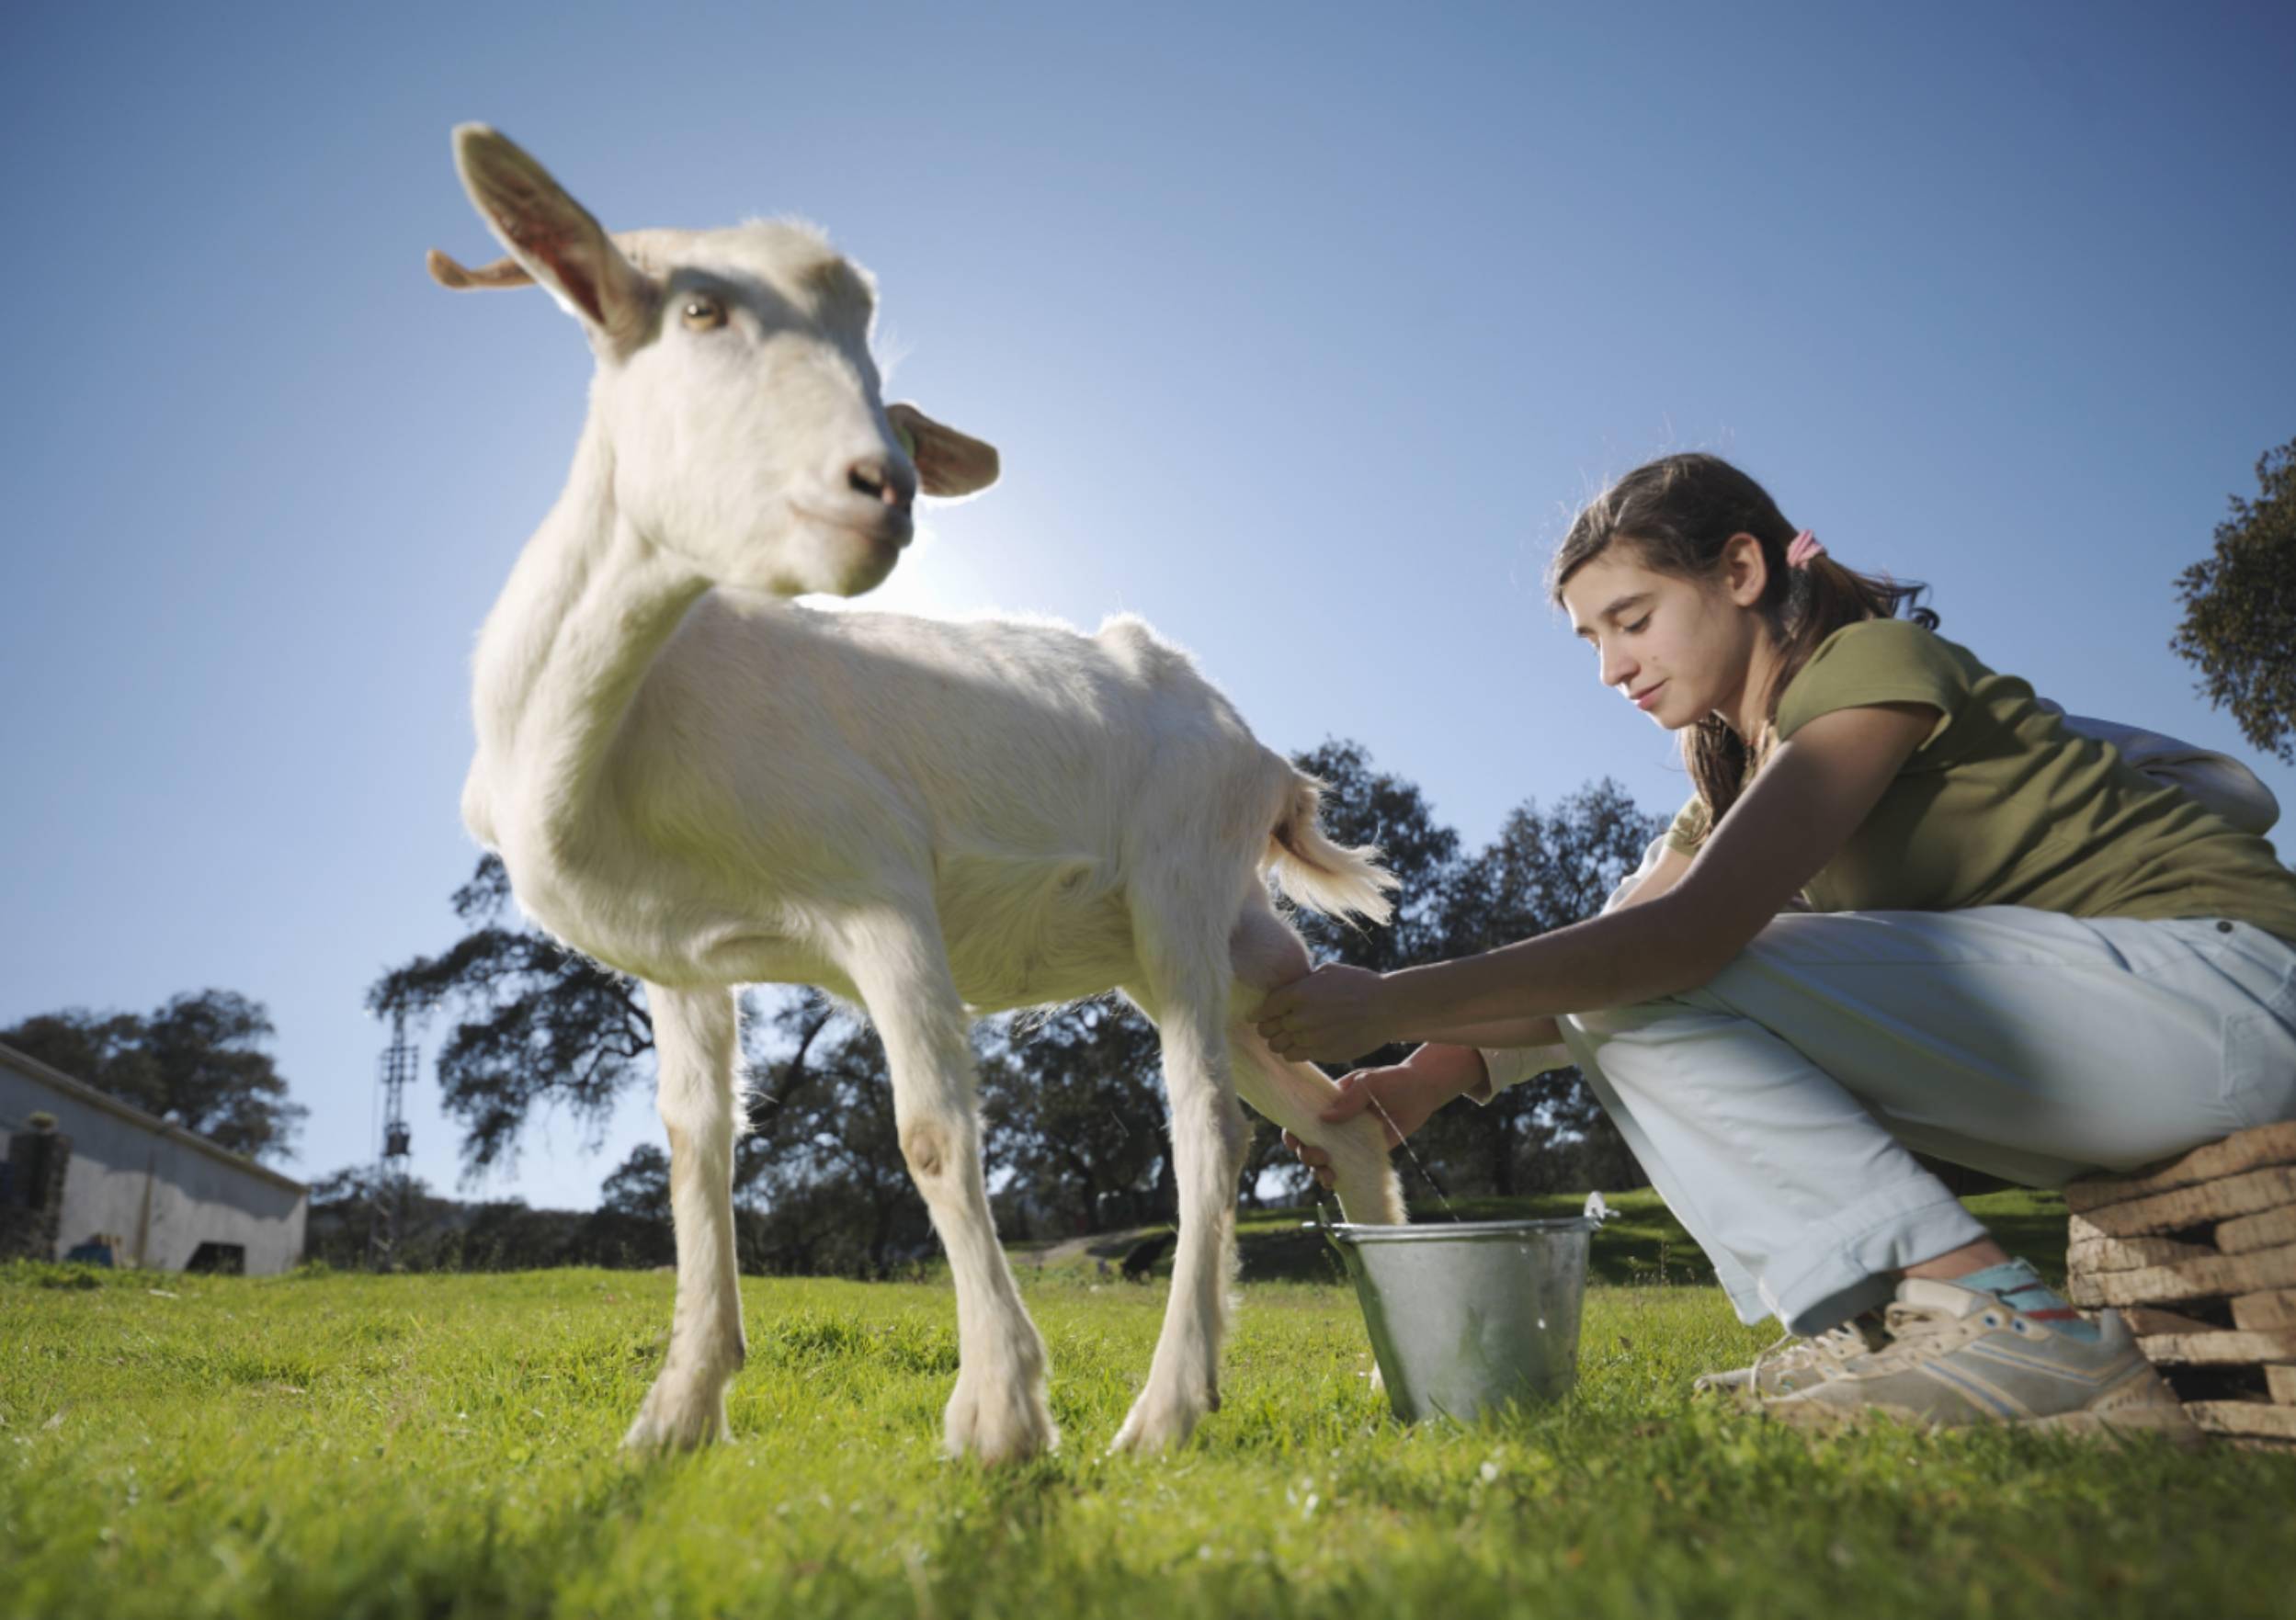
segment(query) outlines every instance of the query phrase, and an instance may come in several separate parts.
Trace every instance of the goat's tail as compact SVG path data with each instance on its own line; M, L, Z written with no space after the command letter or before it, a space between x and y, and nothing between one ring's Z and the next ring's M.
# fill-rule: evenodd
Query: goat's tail
M1342 846L1332 841L1319 826L1318 810L1324 784L1294 770L1280 819L1271 833L1270 855L1279 886L1293 902L1329 915L1358 915L1375 924L1389 922L1392 908L1387 892L1399 887L1399 880L1378 863L1381 852L1377 845Z

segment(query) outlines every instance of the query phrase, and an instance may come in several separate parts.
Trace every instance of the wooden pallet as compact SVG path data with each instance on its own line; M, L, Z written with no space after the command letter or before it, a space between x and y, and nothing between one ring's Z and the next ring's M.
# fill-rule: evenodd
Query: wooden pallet
M2244 1131L2138 1175L2086 1178L2068 1184L2068 1297L2076 1307L2118 1307L2146 1357L2160 1369L2201 1429L2245 1447L2296 1453L2296 1121Z

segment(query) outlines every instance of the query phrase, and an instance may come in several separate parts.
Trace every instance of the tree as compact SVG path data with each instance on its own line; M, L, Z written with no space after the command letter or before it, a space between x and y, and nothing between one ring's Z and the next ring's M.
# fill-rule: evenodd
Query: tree
M2177 581L2187 614L2170 647L2202 671L2201 689L2213 706L2228 708L2253 746L2296 765L2296 439L2263 455L2256 466L2261 494L2254 504L2231 496L2232 515L2216 527L2214 554L2183 571Z
M0 1034L1 1042L105 1093L154 1115L165 1114L165 1086L150 1053L144 1048L145 1021L139 1014L97 1014L83 1008L68 1008L54 1013L36 1014Z
M1440 824L1415 784L1375 767L1360 743L1333 740L1295 761L1327 782L1325 825L1340 843L1376 843L1401 882L1396 920L1389 930L1364 931L1313 915L1294 919L1320 955L1379 970L1472 954L1567 925L1597 912L1612 889L1633 868L1663 822L1641 811L1620 784L1607 778L1569 794L1545 813L1530 801L1512 811L1491 846L1462 857L1457 833ZM1488 1107L1460 1106L1441 1111L1412 1138L1404 1168L1407 1194L1424 1201L1426 1188L1411 1184L1417 1171L1447 1190L1505 1195L1595 1181L1612 1187L1641 1184L1640 1171L1574 1069L1503 1092ZM1268 1150L1276 1133L1264 1129L1255 1146L1298 1195L1306 1195L1311 1183L1287 1153ZM1397 1061L1408 1048L1399 1044L1363 1058L1364 1064Z
M391 1207L396 1231L387 1263L394 1271L422 1272L525 1269L581 1264L628 1268L664 1265L675 1259L674 1235L665 1211L657 1216L610 1206L587 1212L533 1208L518 1198L464 1203L435 1195L420 1178L408 1178L402 1192L394 1179L378 1176L372 1165L351 1165L313 1185L305 1257L350 1270L374 1263L369 1243L383 1206ZM745 1223L737 1217L737 1240L754 1251L754 1216Z
M468 1178L515 1157L522 1129L537 1106L564 1106L592 1129L602 1129L623 1089L653 1081L653 1027L639 985L516 922L506 871L490 853L451 901L468 932L453 946L388 971L369 991L369 1010L419 1018L442 1013L455 1019L437 1059L444 1108L462 1125L461 1156ZM892 1121L891 1083L881 1048L865 1025L835 1014L824 996L808 991L767 1018L744 1017L749 1131L736 1144L736 1185L747 1206L736 1226L744 1263L756 1269L881 1273L930 1241L924 1207L910 1186ZM616 1218L625 1249L636 1243L628 1223L661 1225L650 1210L667 1210L667 1160L658 1148L640 1147L608 1180L600 1216ZM463 1241L503 1253L540 1240L541 1226L504 1207L466 1231ZM559 1248L594 1240L595 1232L564 1237ZM761 1055L756 1045L779 1039L788 1049Z
M1176 1206L1156 1031L1137 1010L1111 996L1057 1009L1047 1017L1013 1019L1001 1052L982 1071L983 1124L1011 1191L1074 1233L1171 1216Z
M672 1218L669 1157L661 1147L650 1143L635 1146L623 1162L601 1184L600 1209L638 1218L667 1222Z
M1635 867L1664 821L1641 811L1621 785L1607 777L1565 796L1544 813L1530 800L1510 812L1494 843L1459 867L1440 899L1440 929L1445 956L1464 956L1553 931L1598 913L1608 895ZM1502 1195L1596 1180L1613 1188L1641 1184L1643 1177L1574 1067L1548 1074L1501 1093L1485 1108L1449 1109L1436 1118L1426 1148L1447 1160L1467 1159L1460 1181ZM1527 1185L1517 1168L1531 1173Z
M604 1129L622 1088L650 1077L642 1061L653 1048L652 1022L634 981L513 921L509 881L500 857L483 855L472 878L452 898L453 908L471 932L440 957L422 957L384 975L369 990L367 1006L380 1017L401 1013L418 1022L443 1009L458 1019L438 1055L443 1109L464 1127L460 1151L467 1177L481 1174L500 1161L514 1161L522 1128L536 1106L563 1106L594 1133Z
M1459 864L1459 835L1438 822L1420 788L1406 779L1374 768L1367 749L1353 741L1334 739L1293 757L1296 765L1326 783L1321 815L1326 833L1343 846L1372 843L1381 850L1381 863L1398 878L1394 917L1387 928L1372 929L1314 913L1298 913L1291 919L1315 953L1381 972L1442 955L1442 896Z
M437 1268L442 1240L456 1229L460 1206L433 1193L422 1179L409 1176L403 1182L379 1174L373 1163L347 1166L312 1184L305 1240L305 1257L345 1269L361 1268L370 1263L370 1242L384 1205L389 1205L396 1230L391 1264L401 1269L422 1270Z
M910 1178L899 1141L892 1084L881 1044L870 1025L837 1010L816 991L780 1008L771 1024L795 1048L779 1059L754 1067L751 1131L737 1143L734 1175L738 1199L769 1215L754 1262L766 1270L881 1276L930 1252L934 1242L927 1210Z
M265 1048L277 1033L263 1004L231 991L212 989L176 995L147 1014L99 1014L78 1008L35 1015L0 1033L0 1042L230 1150L257 1159L285 1157L308 1110L287 1100L289 1086Z
M1420 788L1407 779L1376 768L1366 747L1352 740L1328 739L1317 747L1293 756L1294 765L1326 784L1320 811L1325 831L1341 845L1376 844L1382 863L1398 879L1392 921L1385 928L1370 928L1304 911L1290 917L1315 957L1382 971L1446 957L1442 901L1460 867L1457 832L1439 823ZM1247 1188L1271 1171L1294 1197L1308 1197L1313 1185L1309 1174L1281 1145L1279 1130L1267 1122L1257 1120L1244 1179ZM1400 1044L1363 1057L1363 1064L1397 1061L1410 1048ZM1341 1066L1324 1065L1328 1072L1338 1073Z

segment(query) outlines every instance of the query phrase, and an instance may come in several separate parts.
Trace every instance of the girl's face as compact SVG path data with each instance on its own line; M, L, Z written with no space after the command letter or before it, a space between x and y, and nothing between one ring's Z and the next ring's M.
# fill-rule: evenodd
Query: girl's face
M1766 626L1752 606L1760 599L1767 573L1757 540L1738 535L1728 543L1720 572L1703 581L1658 572L1644 566L1639 548L1623 537L1577 570L1560 593L1576 633L1597 650L1601 682L1620 693L1665 730L1677 731L1718 713L1743 735L1746 696L1769 643Z

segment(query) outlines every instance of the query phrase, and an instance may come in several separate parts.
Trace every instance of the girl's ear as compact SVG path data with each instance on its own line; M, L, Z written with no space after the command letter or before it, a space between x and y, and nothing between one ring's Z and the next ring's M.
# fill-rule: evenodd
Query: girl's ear
M1749 608L1760 602L1767 586L1769 568L1759 538L1744 531L1733 534L1725 542L1722 559L1724 585L1734 605Z

